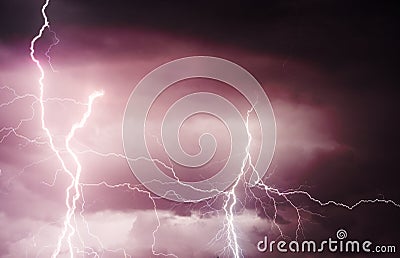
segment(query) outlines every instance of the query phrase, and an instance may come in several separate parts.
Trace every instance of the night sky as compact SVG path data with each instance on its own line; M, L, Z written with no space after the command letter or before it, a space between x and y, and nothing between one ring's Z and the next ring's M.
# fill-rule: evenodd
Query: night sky
M259 81L270 100L276 117L277 139L275 155L264 182L282 191L300 188L323 202L333 200L350 206L362 199L385 199L400 203L398 150L400 123L398 100L400 96L398 68L400 37L398 32L399 6L393 1L271 1L246 3L238 1L102 1L52 0L47 11L52 30L56 32L61 42L51 50L52 70L44 54L52 40L51 34L47 31L37 45L37 56L46 69L45 98L72 98L77 101L46 101L46 120L54 136L56 147L65 152L64 141L70 127L84 112L88 96L95 90L104 90L104 96L95 103L87 125L77 133L72 145L82 163L81 197L76 214L84 214L91 232L97 235L102 244L89 234L79 216L76 223L87 245L104 257L123 257L123 249L134 257L152 257L153 231L157 225L153 203L145 193L124 187L109 188L105 186L125 183L138 184L123 156L122 123L125 106L135 85L148 73L160 65L178 58L199 55L216 56L230 60L246 68ZM47 139L40 127L40 108L35 97L39 95L38 71L29 56L29 44L43 22L40 15L41 1L15 1L0 2L0 129L0 228L0 257L50 257L65 216L65 188L71 180L61 169L59 162L46 143ZM206 202L183 204L157 198L155 202L160 218L160 226L154 246L157 253L173 253L180 257L232 257L231 253L223 251L226 236L208 245L218 231L223 228L222 195ZM345 228L351 239L370 240L377 244L395 245L400 250L398 239L400 208L390 203L361 204L351 211L334 205L320 206L300 193L289 198L298 207L303 209L300 239L325 239L335 236L338 229ZM280 234L271 222L274 212L271 200L259 188L253 192L262 202L247 197L245 189L240 188L237 193L241 203L236 207L239 242L245 257L285 257L276 253L267 255L257 251L256 243L266 235L274 239ZM296 238L297 216L292 206L276 195L278 203L277 223L288 239ZM207 90L219 92L221 85L200 81L178 86L158 103L162 107L177 97L205 86ZM348 257L344 254L296 254L288 257ZM185 142L190 150L190 133L199 133L189 122ZM199 172L206 176L216 169L210 166ZM65 242L59 257L67 257ZM396 254L380 254L375 257L396 257ZM228 98L238 98L233 92L226 91ZM17 94L24 97L7 105ZM221 146L227 146L226 139L220 136ZM223 131L216 122L217 133ZM153 154L163 157L162 150ZM77 248L83 248L75 238ZM26 139L37 139L35 144ZM181 168L179 173L185 174L186 170ZM366 257L362 254L350 257Z

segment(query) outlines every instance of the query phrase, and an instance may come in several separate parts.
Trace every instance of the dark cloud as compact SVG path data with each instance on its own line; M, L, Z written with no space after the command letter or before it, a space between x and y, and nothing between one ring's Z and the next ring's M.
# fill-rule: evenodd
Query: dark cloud
M149 1L145 3L122 1L72 1L55 3L52 11L58 19L55 23L63 23L88 24L109 27L128 26L140 27L194 37L199 40L220 42L226 45L234 45L261 52L278 54L289 59L304 59L332 73L353 77L364 77L368 86L376 88L370 81L383 81L377 73L393 78L393 74L399 53L397 46L400 43L396 24L398 20L397 5L394 1L382 3L375 1L353 1L349 3L342 1L317 1L309 0L300 2L294 1L276 1L244 3L240 1L203 1L199 2L175 1ZM367 85L357 83L352 87L363 88ZM365 73L366 70L375 73Z
M278 135L276 152L267 183L282 190L302 187L323 201L334 199L351 205L361 198L385 197L400 201L397 178L398 170L399 119L397 103L399 98L397 64L399 58L398 9L395 2L335 1L269 1L265 3L253 3L202 1L153 1L140 3L136 1L59 1L53 1L48 10L52 24L63 40L53 53L53 62L63 72L49 76L48 95L74 97L83 102L94 87L104 87L106 94L98 105L86 129L78 132L74 146L79 150L85 172L81 178L87 185L105 181L112 184L124 182L138 184L123 158L101 156L85 151L89 147L103 153L110 152L122 153L120 133L124 106L133 87L145 74L161 64L179 57L200 54L217 55L237 62L250 70L263 85L272 102L277 120ZM12 137L0 146L2 172L0 222L16 233L8 244L6 234L1 235L0 253L11 252L12 243L21 248L31 231L38 232L38 226L58 219L63 213L63 188L68 181L68 176L61 176L53 188L41 182L52 182L54 173L59 167L54 165L55 159L33 166L14 179L13 173L19 173L24 166L48 154L43 148L20 147L20 141ZM304 235L323 239L334 235L338 228L346 228L351 237L363 239L367 237L383 243L393 243L397 238L399 209L383 204L367 204L352 211L332 206L322 208L303 196L293 196L290 200L320 215L304 213ZM123 222L118 232L141 232L151 239L148 227L154 228L153 204L145 194L123 188L113 189L89 186L83 187L86 203L86 214L93 227L110 245L133 245L148 255L149 244L139 240L135 243L107 235L109 222L113 219ZM2 1L1 6L0 50L1 82L20 88L32 87L34 72L22 65L30 59L20 57L28 54L27 44L41 22L38 3L17 1ZM179 252L186 257L201 255L214 255L215 249L202 252L194 252L193 231L204 245L221 224L221 216L207 212L222 208L222 197L213 202L184 206L161 200L157 201L164 227L158 237L161 241L160 250L168 250L168 244L183 249ZM252 200L237 206L247 208L237 219L248 240L243 240L247 257L263 257L254 251L254 243L270 232L269 221L258 203ZM277 221L291 236L295 233L297 218L293 208L279 198ZM72 112L69 107L51 105L54 118L61 122L52 124L53 129L63 128ZM1 127L16 123L21 113L1 110ZM274 214L272 202L258 189L255 194L261 197L270 219ZM37 124L27 126L23 132L38 136L40 131ZM19 219L25 217L41 221L18 228ZM245 194L242 188L237 195L244 198ZM169 232L177 232L174 239ZM207 214L197 217L198 212Z

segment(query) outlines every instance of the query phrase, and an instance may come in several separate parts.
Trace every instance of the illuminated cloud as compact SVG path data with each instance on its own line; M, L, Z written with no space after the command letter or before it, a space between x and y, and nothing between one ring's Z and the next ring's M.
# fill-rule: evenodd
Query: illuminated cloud
M237 38L232 42L214 37L203 38L173 30L150 29L145 26L97 25L82 21L79 26L61 21L53 21L61 42L52 52L52 63L57 72L51 72L42 55L41 60L46 67L46 120L54 136L56 146L63 151L65 136L73 123L85 113L87 97L95 90L104 90L105 95L94 104L93 112L85 127L76 132L72 145L82 163L82 190L85 201L84 215L91 232L99 237L101 243L88 234L80 218L81 206L77 210L78 227L87 244L108 257L120 257L124 248L128 253L138 257L150 255L153 238L152 232L157 226L153 204L146 194L123 187L113 189L93 185L104 181L111 185L125 183L138 184L123 155L122 138L122 122L125 106L134 87L146 74L163 63L182 57L197 55L211 55L234 61L249 70L261 83L273 104L277 125L277 143L275 156L269 174L268 184L284 191L302 186L323 201L333 199L352 204L362 198L376 198L381 194L396 199L397 187L393 174L398 171L396 135L396 96L390 85L390 79L382 78L382 90L366 85L364 91L357 79L357 67L347 67L348 71L336 70L323 67L299 54L292 58L290 54L282 53L277 46L270 48L246 47L246 40ZM1 130L0 139L10 133L0 145L0 229L0 254L11 257L51 255L58 235L62 227L62 217L65 213L65 188L70 181L49 149L37 118L39 106L34 96L38 96L37 71L28 57L29 34L0 43L0 86L10 86L18 95L31 94L0 109L1 127L17 127L21 119L29 119L35 113L34 119L23 123L16 133L38 140L39 144L29 143L6 129ZM221 210L222 198L217 198L215 202L190 205L178 204L160 199L156 200L161 225L156 234L155 251L173 253L183 257L206 257L218 255L226 244L223 239L209 244L223 224L224 215L214 209ZM351 212L335 207L320 208L314 203L301 196L292 199L300 206L325 216L304 213L304 237L325 237L335 233L338 227L344 227L355 237L374 237L378 240L388 240L398 231L395 222L400 211L388 205L364 206ZM277 229L270 224L273 211L270 200L264 195L265 212L255 200L246 200L244 189L239 188L237 193L245 209L239 211L235 219L239 236L239 242L247 257L261 257L254 245L266 234L277 235ZM191 176L185 168L178 168L178 172L186 181L213 175L223 162L229 148L225 128L215 119L204 116L200 120L187 122L182 130L183 144L189 152L197 152L197 136L208 127L212 127L220 143L214 163L204 167L196 176ZM190 92L205 88L222 94L241 105L241 96L214 83L198 80L166 93L160 98L149 122L149 130L158 134L161 111L175 99ZM298 217L288 203L281 203L276 222L293 239ZM63 5L68 12L83 10L75 1L71 6L60 0L53 8L56 14ZM1 103L6 103L15 97L10 89L2 88L0 92ZM153 155L168 161L151 134ZM48 34L39 42L38 51L43 53L50 39ZM251 152L257 153L257 124L252 124L255 135L255 145ZM54 97L73 99L79 103L68 100L54 101ZM263 35L259 44L268 42ZM239 34L244 34L247 29L240 29ZM376 222L377 216L386 218Z

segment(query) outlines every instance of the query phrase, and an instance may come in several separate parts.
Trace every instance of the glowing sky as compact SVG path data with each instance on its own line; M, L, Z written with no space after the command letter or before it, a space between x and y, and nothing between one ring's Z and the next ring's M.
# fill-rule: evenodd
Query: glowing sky
M54 73L43 55L52 37L48 33L39 41L37 50L46 70L46 120L55 140L55 145L62 150L65 137L69 129L85 111L88 96L95 90L104 90L104 96L94 102L92 114L85 127L76 133L71 145L82 163L81 187L85 203L82 211L83 198L78 201L77 226L86 245L107 257L123 257L123 250L134 257L152 257L151 247L161 253L172 253L180 257L217 257L226 245L224 237L218 238L218 231L223 228L222 197L195 204L183 204L161 199L155 199L160 225L154 236L153 231L158 227L153 202L147 194L123 187L106 187L123 183L138 184L123 156L122 135L122 122L125 106L134 87L146 74L163 63L182 57L197 55L217 56L240 64L254 75L268 94L275 112L277 127L276 152L265 183L283 191L300 187L322 201L334 200L351 205L361 199L389 198L399 203L400 199L397 182L399 129L397 75L394 61L399 54L397 47L399 39L394 29L392 8L383 6L336 4L332 1L310 8L312 0L299 4L289 1L262 6L215 4L135 4L116 1L113 6L105 1L53 1L49 8L48 15L61 41L51 52ZM47 144L45 134L40 128L37 79L38 72L29 57L29 42L40 26L40 3L16 1L3 7L0 50L0 155L0 257L49 257L54 249L65 212L65 188L70 181ZM297 206L309 210L302 213L302 238L327 238L333 236L338 228L345 228L352 238L367 239L389 244L397 242L399 208L383 204L365 204L351 211L333 206L320 207L302 195L292 197ZM266 235L277 237L279 233L272 225L273 210L269 199L262 191L254 190L266 208L251 198L246 198L244 188L237 191L240 201L235 218L240 244L246 257L264 257L254 245ZM215 82L199 80L176 86L160 98L148 127L156 133L161 112L176 98L193 91L205 89L223 94L246 109L238 94ZM214 161L223 160L229 150L225 128L215 119L206 116L197 121L189 121L182 130L183 144L189 152L197 151L197 135L211 126L220 144ZM277 196L279 203L277 221L287 237L294 238L297 225L296 210ZM178 168L178 174L188 181L211 176L222 165L217 162L204 167L193 176L184 169ZM154 137L151 145L155 156L165 158ZM251 153L257 153L257 127L254 122L255 143ZM25 119L16 135L9 129ZM22 98L4 106L15 97L12 88ZM17 135L35 139L39 143L30 143ZM84 214L86 225L79 216Z

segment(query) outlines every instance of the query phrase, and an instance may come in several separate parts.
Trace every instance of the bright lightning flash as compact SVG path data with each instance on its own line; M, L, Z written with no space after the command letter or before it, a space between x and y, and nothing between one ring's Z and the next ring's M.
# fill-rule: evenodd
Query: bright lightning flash
M400 208L400 205L394 201L389 199L362 199L358 201L353 205L349 205L332 200L324 202L314 197L306 191L300 189L281 191L279 189L266 185L259 177L255 186L250 186L245 180L246 173L250 172L254 172L258 175L257 171L252 163L252 158L250 150L252 139L252 135L249 128L249 117L254 108L253 106L247 112L245 125L248 138L246 149L245 148L246 154L243 160L240 172L234 183L228 192L223 193L226 197L223 207L225 214L225 222L223 230L224 232L218 234L224 234L227 238L227 246L222 252L222 254L227 254L227 249L231 252L228 252L227 256L237 258L244 257L243 252L238 241L238 232L237 234L234 221L235 213L235 206L239 201L236 195L236 191L240 181L244 181L245 187L246 197L250 196L260 203L264 210L265 215L267 215L266 208L262 200L255 195L254 190L259 189L263 190L265 194L271 201L273 205L274 213L273 217L270 218L273 224L280 233L280 237L285 238L285 236L282 230L276 221L278 212L277 202L278 202L275 196L283 198L287 204L293 208L297 215L296 241L298 238L301 231L302 233L302 213L304 212L323 217L319 213L314 213L296 205L290 198L290 196L304 196L321 207L331 205L351 210L363 204L369 204L380 203L389 204L394 206Z
M68 168L65 161L61 156L60 151L55 147L53 138L50 131L46 125L45 118L44 93L44 86L45 72L39 60L35 56L35 44L43 35L44 31L47 29L53 34L56 40L48 49L45 55L48 59L50 61L49 53L52 47L58 43L59 41L54 32L50 30L50 24L46 12L50 0L47 0L42 7L41 11L44 22L37 35L32 39L30 47L30 56L32 60L36 65L40 72L40 76L38 81L40 88L40 95L39 100L41 111L41 127L46 133L51 148L56 155L61 164L63 169L72 179L71 183L66 190L66 198L65 202L67 209L64 221L64 227L58 239L57 246L52 255L52 257L56 257L59 255L62 245L62 241L64 240L67 233L69 231L67 238L70 256L73 257L73 247L71 239L75 233L75 229L71 221L76 209L76 203L80 196L80 188L79 188L81 172L82 168L77 156L70 147L70 142L74 135L77 129L82 128L91 114L93 101L98 97L102 96L104 92L95 92L89 96L88 107L80 122L73 125L65 140L65 145L68 153L73 159L77 167L75 173ZM74 193L71 200L71 189Z
M76 233L80 239L75 219L78 199L82 201L80 216L86 224L88 234L100 243L101 248L105 250L100 238L90 233L89 226L83 215L85 202L83 191L83 187L89 187L126 188L147 195L153 204L158 223L153 232L153 242L151 248L153 256L178 257L174 254L155 251L156 239L156 234L161 225L157 210L156 200L163 197L156 197L147 191L138 186L133 186L127 182L115 185L111 185L103 181L98 183L86 184L80 181L82 167L77 154L71 147L71 141L75 135L76 131L84 127L92 112L93 104L97 98L103 96L103 92L97 91L90 95L87 103L80 103L75 100L58 98L44 99L45 85L45 70L36 56L35 49L37 41L41 39L46 31L50 32L53 38L53 42L45 52L45 56L53 72L54 71L50 56L50 51L59 41L55 32L50 29L50 24L46 12L50 0L46 0L41 9L42 17L44 21L38 33L32 40L30 44L30 56L39 71L38 83L40 88L40 93L39 97L32 94L19 95L11 88L1 86L0 90L8 90L15 96L11 101L0 104L0 108L8 105L19 99L32 98L40 105L40 117L41 127L47 136L47 141L43 141L39 138L31 139L17 132L22 123L32 120L35 115L32 103L32 116L21 120L16 127L3 127L0 132L9 131L0 139L0 143L12 133L30 143L48 145L62 166L62 170L70 176L71 182L65 191L66 195L65 201L66 211L63 223L63 227L57 241L56 247L52 254L52 258L59 256L65 242L68 248L69 257L74 257L74 253L82 253L94 257L102 256L93 248L84 246L83 251L73 245L73 239ZM249 116L253 110L253 106L247 113L245 125L247 133L247 145L245 150L246 154L242 162L239 174L230 189L225 192L220 192L218 196L210 200L204 200L207 207L211 208L210 203L223 196L224 201L221 209L224 214L224 222L223 227L214 240L220 240L222 235L226 237L226 245L220 255L238 258L245 255L239 243L239 234L236 229L235 218L237 214L235 208L237 204L241 202L237 196L237 192L240 182L244 182L246 196L254 199L260 203L267 216L266 207L262 200L255 194L254 190L262 190L271 201L274 209L274 214L270 219L283 237L283 232L276 221L278 211L277 198L282 198L297 212L297 223L296 238L302 232L302 212L309 212L297 205L291 200L291 196L305 196L311 201L321 206L333 205L351 210L362 204L371 203L384 203L393 205L400 208L399 204L391 200L385 199L371 199L361 200L353 205L347 205L333 200L325 202L319 200L303 190L299 189L282 191L267 185L260 178L255 186L248 185L245 181L245 176L248 171L255 172L250 151L252 137L249 127ZM52 134L46 124L45 116L46 112L45 103L52 100L57 101L70 101L74 103L87 106L86 111L80 120L72 126L64 142L67 154L72 157L74 170L70 167L62 156L63 152L56 148ZM111 156L126 159L125 155L114 153L101 153L90 149L86 151L105 157ZM173 170L172 163L170 167L158 160L150 160L154 162L161 163L164 167L171 170L176 178L180 182ZM123 248L115 250L106 250L113 252L122 252L125 257L130 257ZM30 166L39 162L24 167L24 170Z

